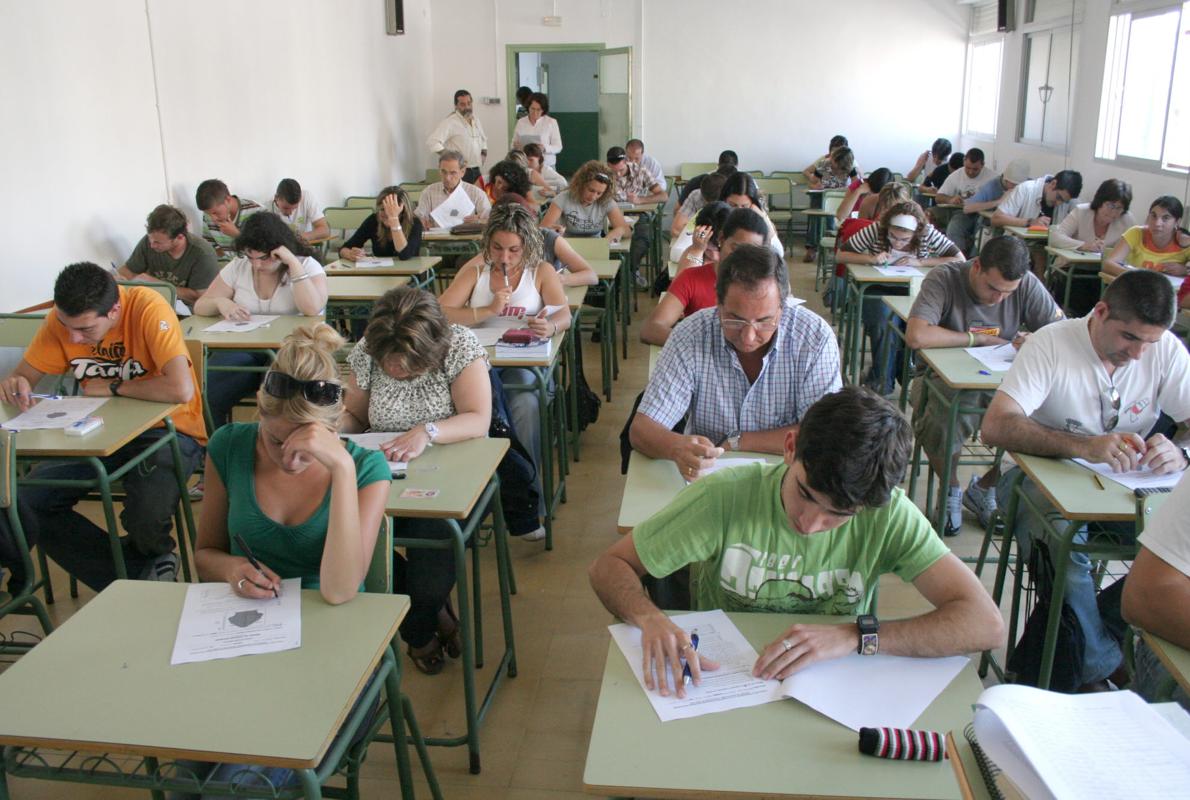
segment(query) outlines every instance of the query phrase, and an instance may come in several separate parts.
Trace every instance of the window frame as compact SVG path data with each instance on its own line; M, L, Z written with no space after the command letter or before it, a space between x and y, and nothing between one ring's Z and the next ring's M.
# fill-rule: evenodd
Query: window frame
M1067 31L1070 35L1070 48L1081 51L1082 13L1077 11L1073 20L1051 20L1041 23L1031 23L1021 27L1021 47L1015 137L1016 143L1062 153L1066 152L1070 146L1071 129L1066 128L1065 140L1061 145L1044 141L1045 122L1043 114L1042 139L1027 138L1024 131L1029 99L1032 95L1032 88L1027 85L1029 77L1030 41L1032 37L1039 35L1050 36L1049 59L1047 63L1047 82L1052 68L1052 38L1055 33ZM1076 57L1070 64L1071 79L1068 84L1067 108L1072 109L1078 85L1078 61ZM1063 124L1074 121L1072 113L1069 120L1064 120Z
M1005 47L1007 36L1004 32L995 31L968 36L964 82L964 93L961 122L963 136L992 142L996 141L1000 109L1004 63ZM971 85L975 48L997 42L1001 48L996 78L995 107L993 111L993 131L976 131L968 127L971 98Z

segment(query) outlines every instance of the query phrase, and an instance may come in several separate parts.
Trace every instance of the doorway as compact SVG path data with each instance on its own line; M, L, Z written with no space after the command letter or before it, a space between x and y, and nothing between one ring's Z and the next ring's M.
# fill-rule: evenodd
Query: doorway
M551 116L557 121L563 144L555 168L567 177L586 161L603 159L609 146L624 144L631 135L631 48L605 48L601 43L559 45L524 44L507 46L507 66L508 130L511 141L518 113L515 95L518 87L525 86L548 95Z

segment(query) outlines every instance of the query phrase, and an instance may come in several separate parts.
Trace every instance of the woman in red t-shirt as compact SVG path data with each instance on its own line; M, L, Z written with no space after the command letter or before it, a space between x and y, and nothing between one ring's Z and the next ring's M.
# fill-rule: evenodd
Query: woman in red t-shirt
M769 235L768 224L762 215L751 209L732 209L723 201L716 201L703 208L697 216L694 243L683 255L683 261L692 255L702 257L702 264L688 267L680 272L670 285L656 307L642 325L640 335L642 342L660 346L666 342L674 325L684 317L717 304L716 285L718 263L741 244L765 245Z

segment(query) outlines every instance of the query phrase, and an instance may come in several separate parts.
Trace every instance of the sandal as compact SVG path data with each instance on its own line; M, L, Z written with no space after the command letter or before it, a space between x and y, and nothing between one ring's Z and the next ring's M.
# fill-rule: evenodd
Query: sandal
M410 659L416 668L421 672L428 675L436 675L443 671L445 660L441 643L432 638L428 646L433 645L429 651L421 654L416 653L413 647L409 646L407 650Z
M437 633L437 638L444 652L454 659L458 659L462 652L460 632L461 628L458 618L449 600L448 599L440 613L444 612L453 623L453 627L448 630L444 628L440 621Z

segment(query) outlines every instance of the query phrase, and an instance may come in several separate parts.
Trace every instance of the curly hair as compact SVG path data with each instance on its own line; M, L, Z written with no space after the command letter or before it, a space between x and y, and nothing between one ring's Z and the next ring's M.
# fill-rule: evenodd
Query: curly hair
M489 171L489 183L494 185L497 178L503 179L506 185L505 190L528 198L531 191L531 184L527 170L513 160L505 160L496 163Z
M908 245L904 248L904 252L917 253L920 249L923 235L927 224L925 215L918 203L911 201L905 201L896 203L888 207L880 217L878 223L878 234L877 238L880 247L892 249L888 237L891 219L895 216L902 215L912 216L917 222L917 226Z
M490 245L493 234L503 232L516 234L521 240L523 248L521 265L526 268L536 267L543 259L543 239L536 216L518 203L501 203L492 208L488 222L483 231L480 244L485 265L491 268Z
M450 325L436 297L423 289L407 286L387 291L375 304L364 334L365 351L378 365L387 357L395 357L401 364L403 371L415 376L444 368L451 341Z
M604 192L595 202L600 203L609 201L613 195L614 187L613 171L609 165L603 162L592 160L586 162L574 173L569 184L568 190L575 201L579 200L582 191L590 182L598 182L605 186Z
M345 345L345 340L330 326L324 323L300 327L284 339L270 370L285 374L299 381L325 380L338 383L340 379L339 367L334 354ZM300 392L288 398L278 398L266 392L262 386L257 393L258 410L261 417L278 417L297 424L317 423L336 432L343 410L342 400L330 406L322 406L311 403Z

